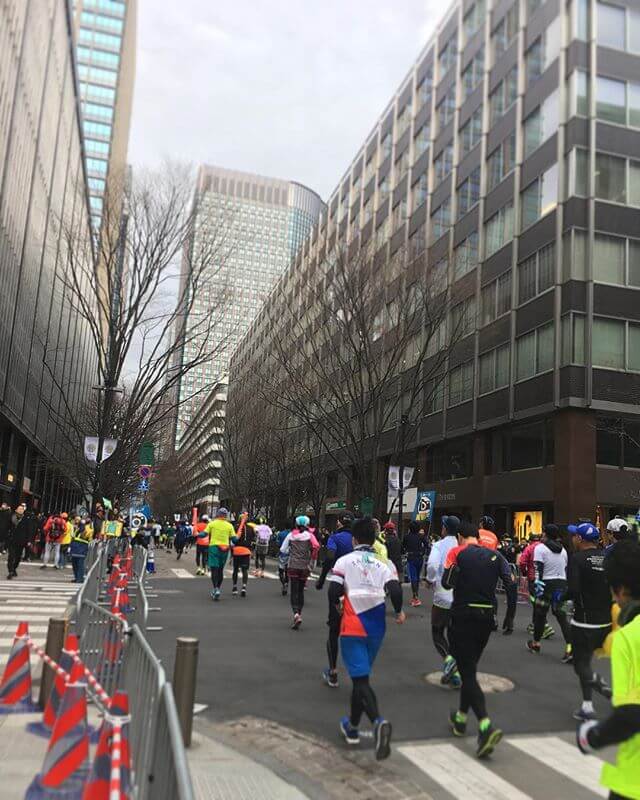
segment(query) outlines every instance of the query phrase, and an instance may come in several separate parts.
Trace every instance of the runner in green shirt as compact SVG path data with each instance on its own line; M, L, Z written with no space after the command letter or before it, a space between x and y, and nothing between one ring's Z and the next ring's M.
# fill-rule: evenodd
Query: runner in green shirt
M618 619L619 628L614 634L611 654L614 710L603 722L590 721L580 724L577 733L578 746L584 754L614 744L619 744L615 766L605 762L601 777L601 783L610 790L609 800L640 800L640 545L632 541L618 542L607 556L604 563L605 572L615 599L621 610Z

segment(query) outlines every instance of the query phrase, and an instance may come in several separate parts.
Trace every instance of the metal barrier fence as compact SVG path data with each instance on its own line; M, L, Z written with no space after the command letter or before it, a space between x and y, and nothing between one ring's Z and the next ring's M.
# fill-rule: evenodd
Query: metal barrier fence
M187 760L182 741L182 736L172 689L170 683L164 683L161 692L157 718L153 733L153 742L149 778L149 797L171 800L193 800L194 796Z
M121 684L121 675L126 647L126 636L129 629L127 622L88 599L84 599L77 610L76 629L79 636L79 654L84 664L93 674L110 697ZM88 690L97 704L102 707L102 702L89 685Z

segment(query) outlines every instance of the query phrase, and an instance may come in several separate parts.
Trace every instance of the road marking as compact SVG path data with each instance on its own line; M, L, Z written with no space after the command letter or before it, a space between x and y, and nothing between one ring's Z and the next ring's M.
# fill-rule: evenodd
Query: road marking
M193 714L197 714L200 713L208 708L208 704L198 703L194 703L193 708Z
M524 752L530 757L539 761L546 767L550 768L564 776L570 775L572 780L600 797L609 797L609 791L600 785L600 775L603 762L599 759L591 757L585 758L576 747L558 737L550 736L548 737L519 737L509 740L509 744Z
M455 746L450 744L403 746L397 749L424 773L458 800L533 800L530 796L525 794Z
M180 568L171 568L171 572L178 578L194 578L197 577L186 569Z

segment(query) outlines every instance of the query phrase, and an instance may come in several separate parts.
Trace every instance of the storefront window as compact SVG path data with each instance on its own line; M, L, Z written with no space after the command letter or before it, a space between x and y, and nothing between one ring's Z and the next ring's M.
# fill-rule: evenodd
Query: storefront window
M507 471L534 468L554 464L554 444L552 420L544 421L515 426L506 430L503 435L503 469Z

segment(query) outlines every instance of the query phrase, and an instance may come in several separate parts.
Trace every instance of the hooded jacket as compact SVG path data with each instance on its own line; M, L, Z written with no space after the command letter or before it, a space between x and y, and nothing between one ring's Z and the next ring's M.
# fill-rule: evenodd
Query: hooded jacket
M284 556L288 555L288 567L289 571L302 570L309 570L311 562L316 558L320 546L313 532L307 529L296 529L292 530L285 539L280 549L280 553Z
M567 553L560 541L551 539L547 539L536 547L533 560L537 577L542 580L566 580L566 574L568 559Z

